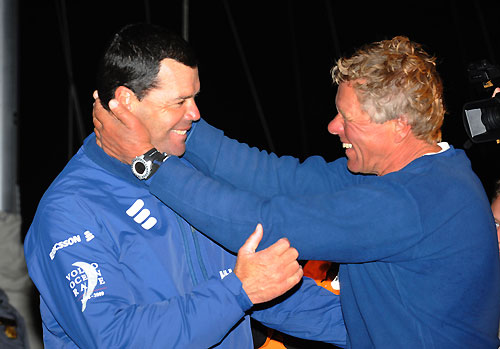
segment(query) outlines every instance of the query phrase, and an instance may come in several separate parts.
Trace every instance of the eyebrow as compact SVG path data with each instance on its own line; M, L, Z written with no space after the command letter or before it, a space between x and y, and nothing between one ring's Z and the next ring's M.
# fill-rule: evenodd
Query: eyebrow
M198 90L195 94L191 95L184 96L180 96L173 99L176 101L181 100L184 100L195 97L200 93L200 90Z
M346 115L343 110L337 107L337 112L344 118L346 118Z

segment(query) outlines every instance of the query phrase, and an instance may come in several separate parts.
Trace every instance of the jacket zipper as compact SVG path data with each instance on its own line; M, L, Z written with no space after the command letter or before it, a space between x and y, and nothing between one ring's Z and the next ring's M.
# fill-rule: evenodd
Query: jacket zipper
M188 239L190 235L186 231L184 221L176 214L175 214L178 224L180 228L183 240L186 258L192 281L195 286L198 284L198 279L194 270L193 261L190 248ZM192 237L198 264L202 274L204 281L208 280L208 273L204 264L200 248L198 237L198 232L190 224L191 232Z

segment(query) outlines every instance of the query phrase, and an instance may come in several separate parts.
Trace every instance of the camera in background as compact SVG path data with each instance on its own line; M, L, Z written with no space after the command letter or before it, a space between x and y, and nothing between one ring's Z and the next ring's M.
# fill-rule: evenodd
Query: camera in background
M474 143L478 143L494 141L500 144L500 93L492 98L492 96L495 86L500 86L500 68L492 64L485 60L469 64L468 73L469 81L481 95L489 96L486 98L466 103L463 108L463 119L466 132L470 139Z

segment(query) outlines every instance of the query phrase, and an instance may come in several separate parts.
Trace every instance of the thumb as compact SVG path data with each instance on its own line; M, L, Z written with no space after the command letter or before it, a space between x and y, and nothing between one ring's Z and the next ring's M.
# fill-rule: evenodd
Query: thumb
M256 227L255 231L251 234L244 244L240 249L240 253L250 254L254 253L258 246L263 236L263 228L261 224L259 223Z
M129 128L133 128L141 125L139 120L132 114L128 108L115 99L111 99L108 104L109 107L115 118Z

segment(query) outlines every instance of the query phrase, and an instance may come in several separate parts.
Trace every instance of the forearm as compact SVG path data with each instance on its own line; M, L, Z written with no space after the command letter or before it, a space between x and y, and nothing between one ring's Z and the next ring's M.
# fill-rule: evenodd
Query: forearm
M137 347L158 348L167 347L210 347L219 342L244 315L245 310L251 305L250 301L244 305L240 304L243 295L237 277L229 275L223 280L212 279L199 285L192 292L153 303L134 302L128 295L129 286L125 283L112 285L120 290L119 294L113 295L108 288L102 297L98 298L82 312L81 308L70 306L74 301L67 296L67 290L51 290L51 298L44 292L43 296L51 311L67 334L81 348L114 348Z
M298 289L290 292L284 300L272 306L261 310L255 311L250 315L268 327L287 333L293 336L306 339L331 343L339 346L344 347L346 343L346 331L343 319L340 301L340 297L319 286L312 280L308 278L303 278L303 281Z
M186 151L184 158L204 174L216 179L221 179L243 190L251 191L261 196L268 197L278 194L288 194L311 193L329 190L336 186L342 185L346 178L340 169L327 163L321 157L312 157L302 163L297 159L290 156L279 157L272 153L260 150L224 136L223 132L200 120L188 138Z
M176 175L164 176L166 181L151 184L150 191L201 231L231 250L236 251L258 222L263 224L264 236L259 248L264 248L282 237L287 237L291 245L299 251L300 259L317 259L346 263L361 262L392 255L401 249L411 246L419 237L420 222L416 205L407 192L396 186L378 183L376 187L366 186L353 187L347 190L310 195L284 195L267 198L237 188L205 176L197 170L185 165L178 158L171 158L158 171Z

